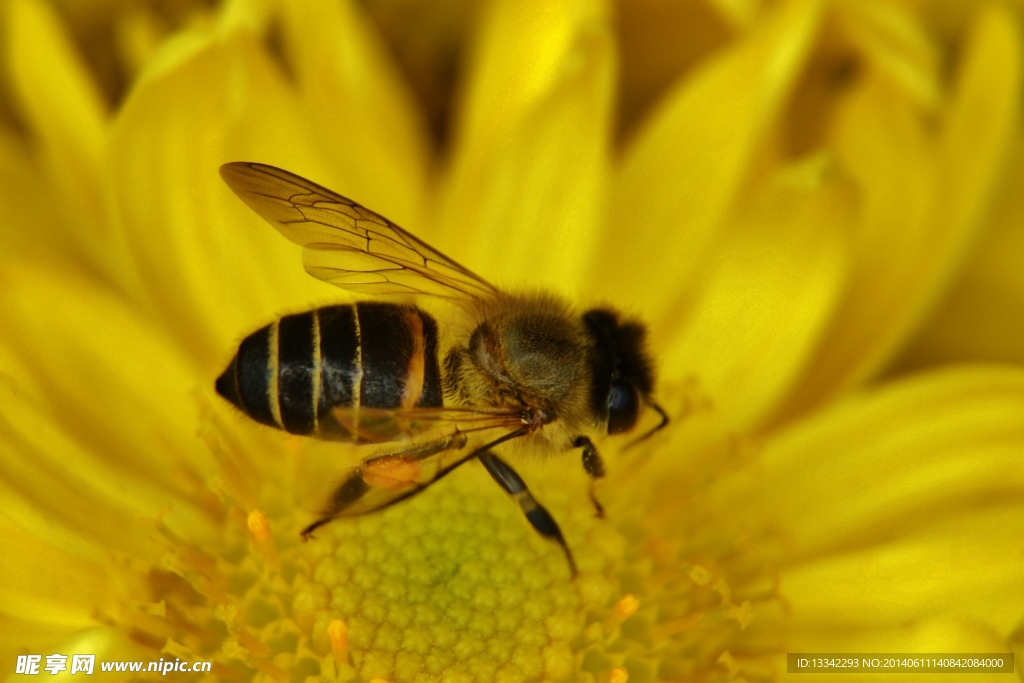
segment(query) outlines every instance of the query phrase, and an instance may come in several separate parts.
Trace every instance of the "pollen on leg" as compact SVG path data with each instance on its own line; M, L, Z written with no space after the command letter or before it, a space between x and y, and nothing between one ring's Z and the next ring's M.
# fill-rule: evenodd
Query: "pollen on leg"
M384 456L370 461L364 464L361 469L362 480L374 487L397 491L401 491L414 485L421 478L422 468L418 463L399 456Z

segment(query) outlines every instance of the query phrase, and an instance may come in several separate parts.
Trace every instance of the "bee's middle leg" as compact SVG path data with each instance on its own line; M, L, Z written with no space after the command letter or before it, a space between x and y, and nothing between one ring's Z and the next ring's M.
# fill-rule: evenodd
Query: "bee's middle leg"
M485 452L478 455L479 460L499 486L514 498L535 530L546 538L553 540L561 546L565 553L573 576L577 574L575 562L557 523L548 511L532 496L525 483L514 469L491 452Z
M597 481L605 476L605 467L603 461L589 437L579 435L574 442L574 447L582 448L582 462L585 472L591 477L589 494L592 502L596 509L597 517L604 518L605 514L603 507L597 499L595 490Z

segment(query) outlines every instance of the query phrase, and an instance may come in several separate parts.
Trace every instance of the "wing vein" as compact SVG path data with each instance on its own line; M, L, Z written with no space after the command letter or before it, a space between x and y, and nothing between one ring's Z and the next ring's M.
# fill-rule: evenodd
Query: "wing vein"
M313 276L346 289L373 295L414 295L435 296L467 305L476 300L496 297L499 291L488 282L385 218L346 198L301 177L275 167L249 162L236 162L223 165L220 171L230 188L254 210L290 240L304 247L306 268ZM359 274L380 277L377 281L360 281Z

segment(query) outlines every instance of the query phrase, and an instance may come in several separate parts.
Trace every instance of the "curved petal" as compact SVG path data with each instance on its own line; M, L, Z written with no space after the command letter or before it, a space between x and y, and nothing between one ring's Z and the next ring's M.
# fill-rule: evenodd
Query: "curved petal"
M215 373L225 365L240 338L279 314L337 297L336 291L311 279L302 269L299 251L254 214L224 185L217 171L225 161L256 159L291 169L330 185L330 177L322 171L307 119L281 75L257 43L257 38L238 26L219 36L185 35L168 44L127 101L115 126L111 146L111 197L118 228L134 259L139 283L127 289L144 292L166 328L201 362L204 372Z
M795 627L831 624L834 630L848 633L876 629L880 631L941 616L971 630L985 624L996 641L1004 639L1024 616L1022 581L1019 553L1021 535L1008 532L1023 516L1024 504L1004 504L993 509L959 510L961 519L946 517L918 535L876 545L817 562L807 562L780 572L781 591L797 617ZM982 651L965 648L966 644L946 643L955 647L950 652ZM874 646L887 645L883 633L876 633ZM939 648L924 651L943 651Z
M68 240L66 225L58 216L64 205L52 196L46 176L35 164L24 141L4 127L0 125L0 220L5 227L0 232L0 260L6 261L31 258L36 260L57 258L72 262L81 257L79 246Z
M442 200L440 226L467 263L498 283L577 292L590 262L598 226L604 225L605 190L610 160L609 151L615 57L612 37L604 25L580 30L564 64L547 91L513 115L507 107L499 116L507 120L508 129L494 131L490 137L473 140L467 135L449 175ZM470 228L482 238L467 241L463 236Z
M1013 17L993 4L981 12L970 35L943 128L936 140L907 98L877 80L869 79L847 109L835 135L842 160L865 194L865 216L858 232L850 283L832 326L801 382L780 412L784 418L797 414L866 379L879 370L914 331L948 285L975 240L1015 132L1018 117L1022 61L1020 36Z
M896 85L922 109L933 112L940 106L941 98L939 47L916 18L905 7L882 0L859 0L835 2L836 18L847 36L862 52L872 67Z
M113 658L107 648L97 646L108 640L97 636L108 631L104 628L96 628L97 616L111 604L118 589L112 580L109 558L99 561L90 560L56 549L50 538L18 528L0 512L0 538L4 538L4 551L8 558L17 560L5 562L0 573L0 658L13 663L19 654L90 653ZM21 678L12 669L6 680Z
M7 514L25 528L45 529L44 537L66 537L66 547L90 558L116 547L146 546L147 529L136 522L139 517L153 520L171 510L168 525L188 524L194 538L209 532L201 513L186 496L214 465L189 435L195 433L199 412L193 397L196 381L193 367L184 361L170 341L117 298L86 279L33 268L6 269L0 275L0 316L16 331L0 341L0 356L14 361L5 365L7 392L0 417L0 462Z
M764 8L763 0L713 0L709 2L665 2L661 0L634 0L616 4L616 33L620 43L622 72L618 95L617 122L617 138L628 140L650 111L678 80L681 74L688 72L713 53L727 47L737 34L755 25Z
M573 0L560 0L556 3L491 0L486 8L469 62L471 70L467 75L458 107L458 136L456 154L474 156L487 149L496 136L499 140L539 101L545 98L565 76L567 60L584 56L579 50L580 36L595 32L608 21L609 9L606 2L577 2Z
M537 13L526 3L496 2L490 9L477 52L481 54L468 86L462 116L464 123L444 186L439 209L440 241L486 277L505 285L513 284L577 291L590 260L596 228L603 220L613 107L612 98L616 61L613 37L599 11L561 6L551 9L552 22L535 23ZM468 230L482 237L466 240Z
M988 624L1004 635L1020 620L1024 598L1024 565L1019 561L1024 529L1017 521L1024 512L1024 471L1019 465L1024 446L1024 371L1013 367L966 368L921 377L852 398L768 440L756 458L741 474L724 476L710 491L711 499L753 535L768 541L780 566L781 591L800 618L827 620L845 628L904 624L938 615Z
M358 3L346 1L313 0L300 3L285 1L278 3L283 16L282 36L286 67L293 70L301 106L309 112L309 122L320 162L330 171L337 184L330 187L422 235L423 208L431 151L424 123L414 97L371 23L360 12Z
M812 0L787 0L779 5L735 44L689 74L668 96L627 149L613 193L612 225L629 227L629 238L611 230L598 250L599 261L591 276L590 289L604 296L621 300L624 293L643 306L648 318L669 330L679 322L671 316L681 304L677 298L689 290L708 250L731 211L767 129L771 126L801 69L818 25L819 3Z
M40 168L49 192L55 195L46 200L56 206L61 219L52 226L59 231L59 239L74 245L79 257L88 260L93 267L104 268L110 254L105 254L103 241L108 235L100 181L103 149L107 131L107 115L100 93L62 26L56 12L49 4L33 0L14 0L6 5L4 58L9 66L9 77L15 101L33 138ZM21 224L13 224L7 230L24 230ZM31 201L31 195L21 200Z
M6 515L0 514L0 536L4 539L5 553L12 558L18 558L18 562L6 562L0 584L0 618L20 619L30 622L21 627L40 629L41 633L33 634L32 641L38 642L46 635L55 640L65 637L74 631L94 625L94 612L96 605L103 604L112 593L107 570L102 561L93 561L57 550L39 534L29 533L10 522ZM7 649L15 644L0 639L0 648ZM0 628L8 637L13 634L5 628Z
M966 269L927 325L920 330L897 364L895 370L899 372L927 365L960 361L997 361L1024 364L1024 270L1021 266L1021 258L1024 253L1024 192L1019 191L1024 185L1024 138L1018 138L1013 150L1013 165L1005 180L990 223Z
M830 321L833 308L845 283L848 257L847 235L855 208L850 186L838 180L821 176L828 169L814 160L781 170L766 186L750 191L755 194L710 259L712 265L678 334L656 342L662 364L660 373L666 385L691 377L712 405L721 427L732 433L748 433L772 409L800 375L811 352ZM811 176L803 185L798 183L800 173Z
M71 159L65 180L76 185L95 179L100 162L104 137L106 114L102 99L83 62L63 30L55 10L47 4L36 0L12 0L6 9L7 52L4 56L9 61L11 84L27 124L46 146L51 162L60 158ZM94 203L98 198L98 193L90 198ZM75 166L81 166L77 173L72 172Z

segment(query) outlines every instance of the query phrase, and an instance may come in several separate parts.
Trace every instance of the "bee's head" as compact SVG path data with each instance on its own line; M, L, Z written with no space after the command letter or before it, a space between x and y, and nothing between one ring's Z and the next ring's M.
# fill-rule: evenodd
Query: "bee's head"
M624 433L636 425L643 402L648 402L654 387L653 365L645 347L646 330L642 324L632 321L620 322L617 312L605 309L593 309L584 314L583 319L594 342L594 376L591 400L595 414L606 416L609 434Z

